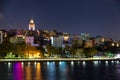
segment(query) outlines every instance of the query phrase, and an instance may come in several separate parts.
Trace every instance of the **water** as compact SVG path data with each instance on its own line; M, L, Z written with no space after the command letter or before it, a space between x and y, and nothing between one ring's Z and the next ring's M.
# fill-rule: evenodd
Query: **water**
M0 62L0 80L120 80L120 62L118 61L65 61L51 62L48 61L44 62Z

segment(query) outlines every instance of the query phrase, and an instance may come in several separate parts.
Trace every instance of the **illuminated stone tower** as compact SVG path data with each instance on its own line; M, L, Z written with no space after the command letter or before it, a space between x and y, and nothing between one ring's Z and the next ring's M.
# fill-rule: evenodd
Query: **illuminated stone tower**
M29 25L29 30L35 30L35 26L34 21L35 20L31 19Z

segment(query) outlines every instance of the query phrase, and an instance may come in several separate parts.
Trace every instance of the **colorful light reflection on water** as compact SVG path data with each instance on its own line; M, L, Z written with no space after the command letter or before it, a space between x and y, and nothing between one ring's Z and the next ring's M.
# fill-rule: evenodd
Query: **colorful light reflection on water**
M118 61L62 61L52 62L46 61L48 62L0 62L0 80L84 80L82 79L87 80L91 79L94 80L100 79L98 80L109 80L109 79L113 80L120 79L120 77L117 75L120 75L120 62Z
M41 66L40 62L34 62L34 64L33 66L33 62L9 62L7 63L8 69L8 79L17 80L42 80L41 73Z
M23 68L21 62L16 62L13 66L13 72L14 80L22 80L22 79L24 76L23 72Z

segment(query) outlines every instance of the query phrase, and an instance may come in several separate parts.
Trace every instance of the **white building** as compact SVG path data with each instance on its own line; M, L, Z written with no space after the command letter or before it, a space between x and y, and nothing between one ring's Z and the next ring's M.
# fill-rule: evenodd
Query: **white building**
M57 36L53 37L52 35L51 39L51 43L53 47L62 47L63 45L63 38L65 37L61 36Z
M4 42L3 41L3 31L0 31L0 43Z

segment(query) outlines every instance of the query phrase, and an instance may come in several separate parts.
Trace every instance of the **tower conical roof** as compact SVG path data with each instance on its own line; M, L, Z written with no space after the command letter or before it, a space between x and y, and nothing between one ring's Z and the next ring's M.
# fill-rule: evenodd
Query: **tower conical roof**
M30 23L34 23L34 20L32 19L31 18Z

